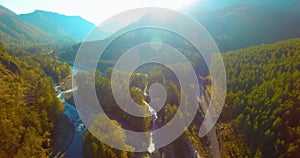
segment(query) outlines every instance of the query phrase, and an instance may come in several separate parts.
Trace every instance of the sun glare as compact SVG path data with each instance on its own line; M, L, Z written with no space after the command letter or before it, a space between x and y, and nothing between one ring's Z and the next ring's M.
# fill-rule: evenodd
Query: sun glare
M38 1L34 0L22 1L10 1L0 0L1 4L15 11L19 14L32 12L37 9L42 10L55 12L67 15L78 15L92 22L96 25L113 16L121 12L142 7L157 7L171 9L178 11L182 9L191 5L196 0L104 0L99 3L95 3L95 0L79 0L75 1L67 0L50 0Z

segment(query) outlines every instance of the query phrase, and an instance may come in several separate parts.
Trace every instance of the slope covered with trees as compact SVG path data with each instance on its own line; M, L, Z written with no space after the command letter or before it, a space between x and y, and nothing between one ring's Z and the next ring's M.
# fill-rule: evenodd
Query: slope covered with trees
M242 155L252 157L299 157L300 155L300 89L300 39L294 39L267 45L262 45L227 53L224 54L224 62L226 66L227 76L228 90L226 102L229 106L232 113L233 125L234 130L238 133L238 137L245 142L245 146L241 145L236 147L240 148ZM221 115L230 115L230 113L224 113Z
M0 48L0 82L1 86L0 91L0 131L1 135L0 142L1 145L0 152L1 157L44 157L48 156L50 150L51 144L52 133L56 123L60 118L64 109L62 103L57 99L52 80L43 70L40 64L31 58L31 56L24 56L14 57L9 55L1 43ZM55 66L59 67L61 63L60 62ZM46 65L48 63L42 63ZM55 77L57 74L53 74Z
M217 133L219 137L222 155L233 157L299 157L300 137L300 108L299 104L300 100L300 79L300 39L294 39L267 45L261 45L240 50L224 53L223 56L227 74L227 79L228 89L226 103L217 126ZM164 68L154 67L150 67L142 71L138 70L136 71L148 73L147 81L151 84L157 82L161 83L166 87L168 95L165 107L157 114L163 117L161 126L168 122L176 111L179 104L179 85L173 75ZM210 149L206 137L198 139L197 130L202 119L198 115L189 130L171 145L160 150L163 151L171 147L177 150L183 150L182 145L190 141L192 142L197 150L208 155ZM98 99L103 101L102 105L108 112L122 116L123 120L130 121L130 119L120 111L111 94L110 83L110 69L106 76L96 79L96 89L99 95ZM144 82L131 85L142 89L144 88ZM107 55L116 55L109 52ZM108 57L107 58L112 59L115 57ZM135 77L131 79L135 82ZM149 72L144 71L149 69ZM113 64L104 68L112 66Z
M150 86L155 83L162 83L166 89L167 94L165 106L158 112L158 120L155 126L151 123L151 117L146 117L142 118L133 116L123 111L116 102L112 93L110 76L112 69L107 70L106 76L101 76L100 73L96 73L95 87L99 101L106 114L112 119L117 121L119 125L126 129L137 131L147 131L150 129L162 127L170 121L178 111L178 106L180 103L180 97L181 93L178 88L179 84L178 81L172 72L168 68L155 64L150 66L148 76L142 73L133 73L130 79L130 86L129 88L131 96L134 101L142 106L146 106L143 100L147 101L142 91L148 82ZM83 155L90 157L96 157L100 155L104 157L132 157L133 153L129 152L124 152L111 148L95 138L89 131L85 135L84 140ZM163 153L169 157L187 157L191 156L193 152L189 145L192 138L191 134L187 131L175 141L166 147L155 151L156 154ZM117 141L126 145L126 138L121 131L118 135L115 129L110 129L113 130L105 129L110 131L104 137L111 139L113 138ZM84 73L77 73L76 78L76 83L80 80L85 81L79 83L86 83L78 86L82 89L90 85L88 74ZM124 76L128 75L128 72L114 69L118 74L119 78L121 78L120 82L116 83L120 87L124 87L126 80ZM93 121L96 127L89 127L92 128L96 128L100 130L107 126L101 123L97 120L98 116ZM180 111L182 119L190 114L187 107L187 109ZM87 104L94 104L89 102L89 96L78 93L85 100ZM146 153L134 153L135 156L150 156ZM123 94L126 89L125 87L118 93ZM125 104L126 100L121 94L120 98L122 98ZM181 63L182 69L184 72L184 67ZM190 102L185 98L184 98L185 102ZM148 145L146 141L144 145ZM139 68L143 70L143 67ZM149 93L147 88L147 93ZM135 71L139 72L139 70Z

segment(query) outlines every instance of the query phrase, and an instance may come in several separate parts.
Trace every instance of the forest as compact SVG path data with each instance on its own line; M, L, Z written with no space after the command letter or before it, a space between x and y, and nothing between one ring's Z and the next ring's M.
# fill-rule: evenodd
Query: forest
M300 39L293 39L267 45L262 45L236 51L223 53L223 57L226 69L227 77L227 94L226 103L228 107L224 109L222 114L225 119L219 121L226 122L232 122L234 130L237 134L236 138L245 142L234 146L241 153L232 153L228 156L235 157L247 156L250 157L300 157L300 151L300 88ZM226 144L230 148L230 143Z
M227 83L228 85L226 103L220 118L216 126L218 138L221 145L221 154L225 157L299 157L300 137L300 96L299 98L300 90L300 39L293 39L272 44L256 46L236 51L232 51L223 53L223 57L227 74ZM165 106L157 113L162 121L160 125L161 127L171 119L178 110L181 92L179 86L178 81L166 68L159 66L153 66L147 76L142 77L138 79L139 83L135 83L137 76L133 75L131 82L131 88L136 87L143 89L145 82L149 81L149 85L156 82L162 83L166 89L168 94ZM158 151L162 152L172 147L176 151L187 151L186 147L190 142L205 156L209 156L209 148L206 143L207 137L199 138L197 134L202 118L199 110L198 113L192 124L185 133L174 142ZM123 121L128 122L132 120L137 121L138 119L127 115L119 109L111 95L109 75L105 77L99 74L96 78L96 89L98 93L98 98L107 113L119 116ZM91 157L95 154L101 154L114 150L98 141L87 131L85 138L85 144L84 153ZM186 153L175 153L176 157L186 156ZM122 151L115 151L117 157L121 157ZM130 153L124 154L122 157L130 157ZM206 84L206 88L209 92L210 84ZM207 83L209 83L209 77L206 77ZM130 95L137 97L139 95Z
M49 154L52 142L52 133L55 127L56 123L62 115L64 108L61 102L57 97L53 87L54 85L53 80L54 80L66 77L70 71L70 67L64 68L63 63L62 63L46 57L41 60L41 58L24 52L16 56L11 56L12 52L8 52L0 43L0 82L1 86L0 93L0 132L1 134L0 145L1 143L0 152L1 157L47 157ZM47 68L51 67L57 71L53 71L47 75Z
M300 39L294 39L267 45L261 45L239 50L222 53L227 73L227 93L226 104L217 125L217 134L220 141L222 156L227 157L299 157L300 140L300 108L299 104L300 74ZM65 63L60 62L50 56L29 53L16 49L7 51L1 44L1 91L1 142L0 153L9 157L36 156L43 157L49 155L51 143L51 136L56 122L62 113L63 109L62 103L57 99L53 86L53 82L59 83L71 73L70 67ZM138 89L144 89L146 82L150 85L157 82L162 83L166 89L168 94L165 106L157 113L161 120L161 127L171 119L177 111L181 94L178 82L174 74L164 67L156 65L148 68L148 76L142 73L145 69L139 70L131 76L130 88L131 95L136 102L143 104L144 97ZM116 116L112 119L121 126L134 120L136 125L126 128L142 131L149 129L150 118L138 119L127 114L118 107L111 94L110 79L111 71L108 67L107 76L103 76L99 73L96 74L96 91L105 111L109 114ZM166 147L158 151L163 152L172 147L174 151L182 151L190 142L205 156L209 156L209 148L206 143L207 137L199 138L197 133L202 117L199 110L195 120L185 133L175 141ZM84 139L83 154L87 157L95 157L100 154L109 157L132 157L137 153L119 151L100 142L90 132L86 132ZM126 137L119 134L111 137L120 137L120 142L126 143ZM78 73L79 78L87 80L88 75L84 73ZM179 153L167 156L183 156L188 153ZM209 83L205 88L209 90ZM209 77L205 77L208 82Z
M299 157L300 135L300 108L299 104L300 74L300 39L294 39L266 45L261 45L239 50L222 53L227 73L227 93L226 104L216 126L218 138L221 145L221 152L224 157ZM49 155L51 145L53 141L51 135L56 124L62 114L63 108L62 103L57 99L53 86L54 82L59 83L72 72L70 67L65 63L59 61L49 55L29 53L23 50L13 49L8 51L1 44L1 87L0 91L1 95L1 141L0 154L9 157L28 157L33 156L44 157ZM134 100L142 105L142 101L147 99L139 92L144 89L146 83L151 84L158 82L163 84L168 94L165 105L157 114L161 119L160 127L166 124L178 110L181 92L176 76L168 69L159 65L154 65L133 73L130 84L130 93ZM106 113L114 116L113 120L122 127L133 121L137 124L125 127L141 131L148 130L151 118L137 118L129 115L118 107L111 94L110 77L112 69L108 67L105 77L96 72L96 91ZM187 146L192 143L195 148L204 156L210 156L210 149L206 142L208 137L198 138L199 123L203 119L199 110L196 118L186 132L174 142L158 151L171 157L176 155L178 158L189 154L175 151L188 151ZM96 139L90 132L86 132L84 139L83 152L84 157L98 157L95 155L108 155L106 157L132 157L138 153L120 151L108 146ZM117 138L126 145L126 136L119 132L112 132L110 136ZM88 81L88 73L78 73L79 78ZM208 82L205 88L209 91L209 76L204 79ZM166 152L171 148L175 153ZM96 126L93 128L103 128L103 126ZM140 72L144 72L149 71L147 75Z
M109 23L105 29L96 31L96 35L87 41L86 36L96 25L78 16L66 16L64 12L58 13L39 10L26 14L18 14L0 4L0 136L0 158L55 157L59 155L70 157L66 152L72 145L80 148L71 149L72 154L83 154L75 157L129 158L156 157L188 158L197 157L214 157L216 152L211 134L215 134L217 144L221 157L248 158L300 158L300 31L299 0L282 1L278 0L248 0L242 1L230 0L217 2L201 0L188 7L183 7L183 12L201 24L210 34L221 52L226 70L227 91L225 104L217 123L209 134L203 137L198 136L199 129L204 118L203 109L189 111L187 107L179 108L182 101L186 106L194 103L181 88L181 84L175 74L170 68L159 64L147 64L139 67L131 74L125 68L113 69L119 58L131 48L147 42L160 42L176 49L187 58L197 75L201 90L197 99L203 96L204 102L208 105L212 95L212 82L215 78L211 77L207 64L214 66L222 62L206 63L193 44L183 36L166 28L145 27L135 30L135 26L155 22L172 26L178 25L172 19L162 20L160 16L145 13L135 21L115 30L117 22ZM96 60L91 56L86 55L87 61L98 64L95 72L90 72L86 69L78 70L74 80L85 84L78 85L78 89L91 88L95 89L97 98L106 114L114 124L131 131L151 131L167 125L177 112L182 120L196 111L196 115L190 126L184 128L184 133L171 143L152 152L134 152L135 148L126 142L131 138L118 128L107 128L108 124L102 122L103 114L96 115L91 121L90 130L107 130L104 139L113 139L129 151L121 151L105 144L89 131L79 116L72 93L67 93L68 89L72 91L72 66L80 47L84 44L98 48L111 39L115 39L108 44L100 59ZM120 108L112 92L111 78L114 71L120 78L115 84L118 88L122 102L128 103L124 94L129 90L130 97L142 107L147 107L152 98L149 97L149 87L156 82L162 84L167 94L164 106L156 113L158 118L133 116ZM154 54L152 59L171 59L169 65L186 74L186 62L180 62L179 56L163 51ZM87 104L87 108L98 108L90 101L87 93L79 94ZM148 59L155 49L140 50L140 58ZM144 145L148 147L150 143L150 136L154 141L155 135L145 135L146 141ZM43 9L48 3L38 6L27 4L36 9ZM118 33L126 29L131 30L115 38ZM66 114L68 108L67 104L75 110ZM128 88L126 77L131 75ZM210 45L201 45L206 49ZM139 112L146 114L149 110ZM78 132L81 140L77 140ZM70 114L75 120L69 119ZM83 132L80 136L79 127ZM106 12L100 9L102 15ZM190 87L197 86L190 83ZM62 97L58 98L58 92Z
M191 114L187 107L182 109L185 109L181 111L177 110L181 100L181 95L185 96L187 95L180 91L180 84L174 73L168 68L164 66L155 64L149 64L145 70L142 66L133 73L130 78L129 88L132 99L141 106L145 106L143 99L147 102L147 98L142 93L146 85L151 85L155 83L161 83L165 88L167 93L166 102L160 111L157 112L159 122L155 128L161 127L167 124L174 116L177 112L181 113L180 115L183 121L184 117L192 115ZM104 77L98 72L96 73L95 80L95 86L99 102L107 115L123 128L136 131L147 131L152 128L151 123L151 117L146 117L142 118L133 116L123 111L116 102L112 93L110 79L113 71L117 72L120 79L116 87L124 87L128 73L125 71L108 68ZM206 138L199 138L195 130L198 124L198 121L202 121L199 109L197 118L190 128L185 132L175 141L163 148L157 150L158 153L167 155L167 157L179 157L192 156L193 152L188 144L195 143L194 146L200 150L203 155L208 156L208 148L205 144ZM114 153L116 154L111 154L111 157L130 157L133 155L138 156L151 156L146 153L139 153L123 152L106 145L97 139L87 130L84 139L83 155L87 157L98 157L95 155L110 155L107 153ZM92 84L90 77L89 79L90 74L82 72L83 73L77 73L74 81L85 84L79 84L79 89L83 89ZM112 135L117 132L113 130L107 135L118 139L120 143L126 143L126 137L120 135ZM184 63L175 63L171 66L178 66L184 73L186 68ZM89 105L93 106L93 103L89 102L89 97L84 94L79 94ZM99 131L103 125L96 118L94 121ZM187 97L183 97L185 104L184 106L189 105L191 101ZM120 94L124 94L125 88L122 88ZM144 72L148 70L147 74L140 72ZM149 93L147 88L145 93ZM169 152L170 148L173 152ZM102 156L105 157L110 157L110 156Z

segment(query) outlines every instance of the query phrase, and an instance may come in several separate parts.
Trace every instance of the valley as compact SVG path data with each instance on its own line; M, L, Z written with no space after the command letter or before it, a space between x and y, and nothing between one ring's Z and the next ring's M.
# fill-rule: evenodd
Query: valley
M199 131L213 96L219 96L218 92L213 92L209 66L218 66L218 62L207 62L191 42L177 34L163 29L143 28L124 33L109 44L99 60L87 55L88 62L97 63L96 70L91 70L80 65L73 64L81 44L86 43L93 49L97 48L113 38L123 29L131 29L138 25L159 22L174 26L176 22L160 21L160 17L145 13L138 20L120 27L121 29L114 32L97 28L94 36L87 40L85 39L91 30L95 29L97 25L77 15L73 16L38 9L30 13L18 14L0 5L0 133L0 157L41 157L94 158L98 157L109 158L160 158L253 157L257 158L282 157L293 158L300 157L300 16L299 2L292 0L288 2L275 1L272 3L266 0L262 2L247 1L240 3L229 0L219 4L207 3L207 7L201 6L199 2L181 11L203 25L211 35L221 52L226 72L227 93L225 103L217 123L207 135L199 138ZM167 66L155 63L141 65L131 73L124 67L115 68L116 63L125 52L137 45L154 41L154 39L178 49L190 63L195 71L200 90L196 92L198 110L192 111L187 106L180 110L181 101L188 105L194 105L194 100L188 97L175 73L169 67L175 67L185 75L189 74L188 63L181 62L178 56L166 53L156 54L148 50L142 50L139 57L153 59L162 58L173 59ZM160 133L154 131L165 126L179 113L182 122L194 112L197 113L192 121L175 140L163 147L157 148ZM160 109L150 105L150 101L158 98L150 98L150 86L160 82L167 94L163 105ZM124 109L133 107L126 98L127 91L133 101L141 107L139 112L148 117L139 117L127 113ZM118 77L118 82L114 83L122 102L126 104L126 108L122 109L115 98L112 87L112 79L113 71ZM95 96L103 109L101 114L89 95L77 89L95 89ZM115 143L128 150L120 150L104 143L94 131L105 131L101 138ZM143 142L122 129L143 132L148 131ZM85 108L81 109L75 103L74 95L78 95ZM144 147L144 152L135 152L140 149L129 142L135 140ZM116 126L111 126L102 120L106 117ZM86 116L90 118L87 126L82 121ZM164 133L166 137L173 134L175 130ZM190 87L196 87L197 84L188 83ZM110 23L106 27L118 24ZM127 82L126 76L130 76Z

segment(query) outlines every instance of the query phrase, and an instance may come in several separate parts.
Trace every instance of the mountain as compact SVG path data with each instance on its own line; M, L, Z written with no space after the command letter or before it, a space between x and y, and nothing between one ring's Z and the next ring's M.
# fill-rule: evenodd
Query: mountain
M95 25L78 16L67 16L56 13L49 12L43 11L38 10L32 13L18 15L12 11L0 5L0 39L2 43L10 48L13 47L18 47L27 48L34 45L54 45L59 44L74 43L83 40L88 33L94 29L94 36L88 40L98 40L106 37L108 33L104 33L98 29L95 29Z
M38 27L49 33L50 33L56 36L63 36L71 38L78 40L82 40L86 37L89 32L93 30L96 26L90 22L84 19L79 16L68 16L52 12L37 10L33 12L28 14L23 14L19 15L20 19L21 19ZM96 33L95 39L102 39L106 36L105 35L102 31L98 30L97 35Z
M215 1L209 2L204 0L185 10L183 12L202 24L211 35L218 45L219 49L223 52L230 50L235 50L264 43L271 43L283 40L300 37L300 2L298 1L292 0L288 2L276 1L275 2L266 0L260 1L254 1L246 0L242 1L228 0ZM115 34L112 34L111 38L115 36L123 30L129 30L137 26L143 26L143 24L148 24L163 23L167 25L180 27L180 23L171 19L167 21L161 20L162 17L152 14L146 13L138 19L118 30ZM135 41L140 40L132 36L129 40L131 39ZM169 40L162 36L161 41ZM135 35L141 38L146 38L143 36ZM148 35L152 36L150 31Z
M260 1L234 1L224 0L222 5L212 5L206 8L199 3L198 6L185 11L189 15L191 16L203 25L217 42L221 51L234 50L264 43L271 43L282 40L300 37L300 2L292 0L287 2L285 1L270 1L266 0Z
M300 6L300 2L296 1L292 1L284 3L280 1L272 3L266 0L262 1L256 1L252 2L246 1L241 2L237 1L226 1L224 0L222 5L217 5L209 8L197 7L197 4L184 12L193 18L205 27L217 44L221 52L240 49L255 45L272 43L278 41L300 37L300 9L296 9ZM125 49L144 42L149 42L153 39L160 39L163 43L168 44L176 48L184 47L184 50L195 51L195 50L185 44L187 41L182 44L183 39L174 34L155 29L144 28L129 32L117 38L113 43L116 46L107 48L103 60L109 60L114 59L122 54L121 49ZM172 26L180 27L180 22L172 20L172 18L164 21L162 16L154 15L150 13L145 13L138 19L127 25L122 27L109 37L103 41L99 41L98 45L106 42L110 39L119 35L119 33L125 30L130 30L138 26L143 26L144 24L161 23ZM79 45L77 45L64 52L61 57L68 61L73 61Z
M49 44L54 43L57 38L55 38L55 36L48 33L35 26L28 23L20 19L15 13L4 7L0 5L0 39L3 44L11 46L21 46L36 44Z
M290 9L293 8L293 9L298 8L300 7L296 5L300 4L298 0L281 1L283 0L200 0L202 1L195 2L194 1L193 6L188 7L187 9L192 10L202 9L211 10L218 9L232 5L241 4L255 4L273 6L280 7L285 6Z

